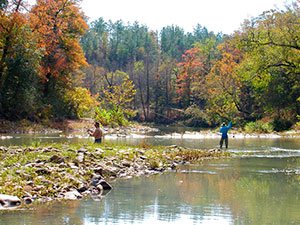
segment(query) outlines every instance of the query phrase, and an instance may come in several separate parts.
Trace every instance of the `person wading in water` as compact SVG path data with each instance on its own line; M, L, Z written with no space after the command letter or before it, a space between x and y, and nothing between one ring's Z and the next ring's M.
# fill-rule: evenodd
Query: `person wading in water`
M100 143L102 142L103 132L100 128L100 124L99 122L95 122L94 127L95 125L95 129L94 131L90 129L89 129L86 131L90 134L89 135L94 137L95 139L95 143Z
M229 130L232 126L232 122L229 122L228 126L227 127L225 123L223 123L220 129L221 136L220 145L221 150L223 145L224 139L225 141L225 146L227 150L228 146L228 134L227 134Z

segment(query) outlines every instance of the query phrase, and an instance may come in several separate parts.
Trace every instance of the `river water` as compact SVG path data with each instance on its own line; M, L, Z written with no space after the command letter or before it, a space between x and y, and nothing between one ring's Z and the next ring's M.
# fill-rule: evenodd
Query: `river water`
M64 202L41 205L34 209L17 211L0 211L0 225L31 225L45 224L58 225L62 224L87 225L110 224L179 224L183 225L194 224L259 224L300 224L300 139L296 138L235 138L231 137L228 151L239 153L237 158L204 161L200 164L182 166L175 171L152 176L113 181L113 190L107 194L100 200L84 199L86 200ZM213 148L218 146L218 138L191 139L147 137L147 138L134 138L130 140L125 138L109 139L105 141L135 144L157 144L166 145L175 144L188 147ZM28 141L48 142L57 141L62 141L64 137L50 137L39 138L30 136ZM0 140L0 145L10 145L12 141L26 143L26 136ZM64 141L72 142L88 142L92 139L82 139L74 137Z

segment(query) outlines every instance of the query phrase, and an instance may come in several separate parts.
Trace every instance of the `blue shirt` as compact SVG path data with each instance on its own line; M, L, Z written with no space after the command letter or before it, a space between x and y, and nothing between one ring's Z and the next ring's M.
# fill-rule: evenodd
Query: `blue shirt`
M222 134L222 138L228 138L228 134L227 134L229 129L232 127L232 122L231 122L227 125L229 126L222 126L220 129L220 133Z

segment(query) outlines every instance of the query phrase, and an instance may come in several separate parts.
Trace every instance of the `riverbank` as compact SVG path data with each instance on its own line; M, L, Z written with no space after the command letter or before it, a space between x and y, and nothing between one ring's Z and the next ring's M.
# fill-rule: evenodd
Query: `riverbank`
M37 123L31 122L27 120L16 121L0 120L0 136L4 137L7 134L42 134L65 133L87 133L87 129L94 129L94 120L87 118L85 119L70 120L56 121L51 121L41 123ZM101 128L108 134L126 135L134 133L139 134L145 134L150 132L157 131L157 129L146 126L137 123L133 123L126 127L119 127L113 128L105 127Z
M213 158L228 157L229 153L215 149L209 150L189 149L176 146L150 148L133 146L111 146L104 144L96 145L94 144L81 146L61 144L59 145L28 147L13 146L9 147L0 147L0 209L29 204L33 202L45 202L53 200L78 199L89 196L95 199L100 199L104 192L112 188L110 183L113 179L122 178L129 178L139 176L147 176L161 173L171 170L176 170L177 164L184 164Z
M0 139L10 138L7 134L43 134L66 133L67 135L71 134L70 137L78 134L82 137L82 133L87 135L87 129L94 129L94 120L87 118L86 119L55 121L45 123L36 123L25 120L15 122L4 120L0 120ZM154 132L155 137L159 138L178 139L195 139L216 138L220 138L219 128L217 128L212 130L199 128L198 131L189 131L185 130L181 132L176 132L176 131L164 134L157 134L159 130L156 128L146 125L135 123L133 123L126 127L117 127L115 128L103 127L104 132L108 138L123 137L129 137L133 135L139 135L140 138L146 137L151 133L152 137ZM282 132L262 133L248 133L234 128L229 131L230 138L261 138L300 137L300 130L291 130Z

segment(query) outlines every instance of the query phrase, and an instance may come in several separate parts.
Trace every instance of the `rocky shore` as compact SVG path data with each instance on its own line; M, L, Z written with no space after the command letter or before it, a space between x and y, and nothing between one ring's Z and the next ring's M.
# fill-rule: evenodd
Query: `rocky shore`
M113 188L109 182L117 178L129 178L139 176L147 176L160 173L171 170L176 170L177 165L193 162L198 162L204 159L229 156L229 153L215 149L207 150L189 149L176 146L147 148L128 146L120 146L96 145L74 146L61 144L61 145L44 146L36 147L22 147L18 146L10 147L0 147L0 209L23 206L35 202L45 202L53 200L78 199L85 197L90 197L98 201L108 191Z

